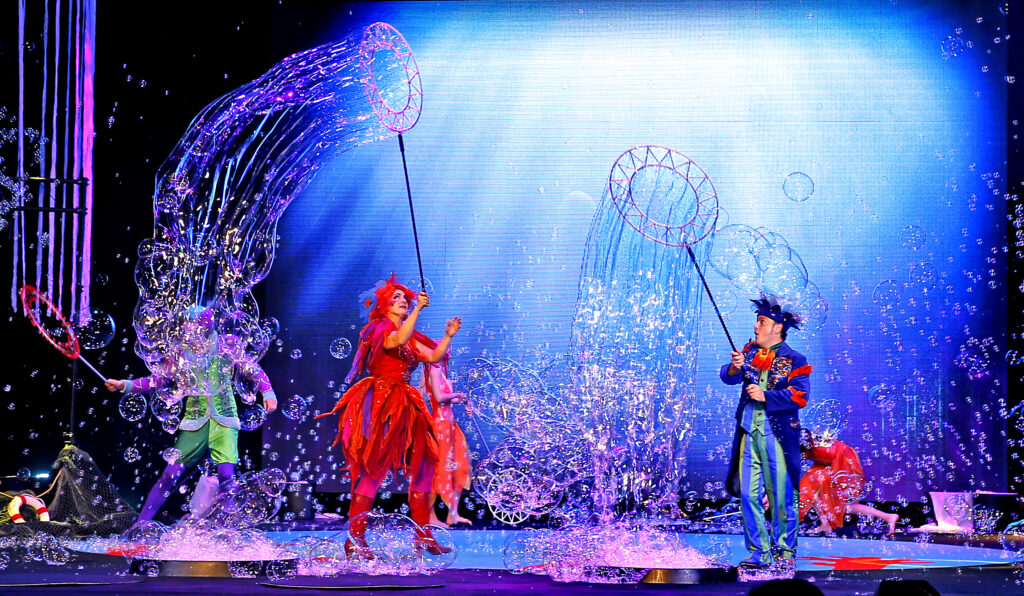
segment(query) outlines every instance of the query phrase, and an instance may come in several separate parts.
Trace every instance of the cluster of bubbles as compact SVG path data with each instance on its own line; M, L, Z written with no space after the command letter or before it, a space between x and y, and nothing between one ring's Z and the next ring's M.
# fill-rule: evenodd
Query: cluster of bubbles
M262 76L218 98L200 112L158 171L154 197L155 219L153 235L139 245L134 277L140 294L133 318L138 337L135 350L154 374L172 380L161 399L169 403L195 390L194 359L188 355L204 353L193 347L210 339L193 323L195 305L211 305L214 315L213 327L219 337L214 352L230 360L227 380L261 360L280 329L275 319L262 316L251 290L269 274L278 242L277 223L286 208L324 164L337 155L364 143L392 136L397 129L381 120L395 115L418 116L418 106L409 109L410 81L419 74L409 68L411 55L397 31L379 22L336 42L291 55ZM249 411L245 417L247 427L261 423L259 412ZM345 345L332 346L332 354L346 353ZM251 404L244 387L239 387L244 403ZM392 103L408 108L388 111ZM403 122L404 129L413 125L415 119ZM125 407L132 416L137 408Z
M574 483L592 474L589 449L578 426L567 422L570 418L566 403L569 387L567 358L548 360L540 370L520 362L504 358L474 358L464 363L455 379L456 387L467 394L473 414L504 435L504 439L477 462L474 472L474 487L496 518L511 524L520 523L529 517L546 514L563 499L563 492Z
M356 573L370 575L432 575L450 567L455 561L456 553L451 535L446 529L431 525L428 527L438 544L452 550L441 554L433 554L417 545L416 537L422 529L407 516L396 513L369 512L364 514L366 526L365 541L373 557L347 556L345 545L351 538L347 531L328 536L305 535L286 542L282 546L297 562L298 575L327 576Z
M331 342L329 349L331 356L337 359L342 360L346 358L351 354L352 348L351 342L346 337L338 337Z
M814 283L810 281L807 269L800 254L793 249L782 235L764 228L754 228L741 224L733 224L721 228L715 232L714 247L711 252L709 262L714 271L730 282L732 287L722 296L721 305L723 312L734 310L737 306L732 302L739 296L756 296L762 293L776 295L784 307L801 315L803 323L800 329L817 330L824 324L828 311L828 303Z
M609 524L598 526L578 526L557 530L531 530L514 533L507 538L502 549L503 561L507 570L515 574L529 573L550 575L555 581L599 583L636 583L652 568L709 568L729 565L725 559L726 552L718 545L703 552L689 545L682 534L621 524Z
M258 530L226 527L207 519L187 519L170 526L151 521L138 524L119 536L108 538L93 537L85 540L77 549L87 552L113 552L140 559L154 560L197 561L228 561L286 559L288 554L281 544Z
M580 436L570 433L566 427L545 426L542 433L517 433L506 439L478 462L474 469L473 484L475 490L485 501L494 516L505 523L518 524L532 516L540 516L549 513L563 501L567 488L592 474L592 462L589 447ZM527 434L535 435L532 440Z

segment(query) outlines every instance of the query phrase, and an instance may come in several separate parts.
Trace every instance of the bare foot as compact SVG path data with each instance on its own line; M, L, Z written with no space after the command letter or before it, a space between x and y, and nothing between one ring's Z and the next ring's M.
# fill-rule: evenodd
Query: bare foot
M466 518L460 516L456 513L452 513L449 515L449 519L452 525L459 524L465 524L471 526L473 525L472 521Z
M888 524L888 531L887 536L892 536L895 531L895 527L899 517L897 514L893 513L887 515L885 520Z

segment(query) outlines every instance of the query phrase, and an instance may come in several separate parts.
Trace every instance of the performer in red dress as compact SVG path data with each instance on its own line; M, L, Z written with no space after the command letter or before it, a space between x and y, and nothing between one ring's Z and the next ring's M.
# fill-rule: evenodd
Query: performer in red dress
M448 509L447 524L442 524L434 515L431 507L431 522L437 525L447 525L459 523L473 525L470 520L459 515L458 508L462 491L470 488L470 463L468 443L463 432L455 420L452 404L465 403L466 393L454 391L453 386L447 375L446 364L425 364L420 389L424 393L429 397L433 411L434 430L438 441L439 462L435 469L431 499L432 505L439 495Z
M858 502L863 493L864 473L856 451L846 443L826 438L811 441L811 445L803 449L804 455L814 463L800 481L800 520L804 519L812 507L816 510L821 524L814 532L829 533L843 526L846 512L872 516L888 523L888 536L894 533L898 515L894 513L887 514L876 509Z
M365 373L369 375L351 386L327 415L340 414L338 435L333 445L342 445L352 483L352 500L349 513L351 540L346 543L346 552L351 555L372 557L365 540L367 517L363 514L371 509L377 492L388 472L403 472L410 481L409 494L410 516L419 526L416 546L438 555L449 550L438 544L426 526L430 520L432 483L438 459L438 447L430 413L421 394L409 384L412 372L420 362L436 363L446 359L450 341L460 328L461 320L456 317L447 322L444 338L437 343L414 329L421 310L429 305L429 295L420 292L413 310L408 309L415 296L410 290L392 278L375 292L376 301L369 315L369 322L360 333L359 346L346 383Z

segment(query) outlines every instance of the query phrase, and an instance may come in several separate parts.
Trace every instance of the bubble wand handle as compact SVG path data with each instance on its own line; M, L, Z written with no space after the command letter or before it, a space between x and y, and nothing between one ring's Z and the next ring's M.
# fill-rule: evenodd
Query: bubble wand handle
M108 380L102 373L83 357L79 353L77 359L84 364L98 376L104 383Z
M710 300L733 352L738 351L715 300L702 271L689 244L686 244L685 247L690 259L696 270L703 285L705 291ZM744 386L752 382L748 377L747 372L742 370Z
M706 280L704 275L700 267L690 246L687 243L686 250L698 274L706 293L710 300L733 352L738 351L733 340Z
M411 189L408 172L405 154L404 140L400 132L398 138L403 167L406 188L414 238L417 259L421 284L421 291L426 291L425 277L424 276L415 217L411 193Z

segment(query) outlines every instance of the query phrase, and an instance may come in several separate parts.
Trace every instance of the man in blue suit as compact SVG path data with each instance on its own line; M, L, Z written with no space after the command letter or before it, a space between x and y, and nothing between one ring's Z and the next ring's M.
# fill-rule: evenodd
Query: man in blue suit
M803 356L784 342L790 329L799 329L799 316L783 308L776 297L762 295L759 300L753 300L757 316L755 339L741 350L732 352L730 362L721 368L720 377L728 385L742 385L727 486L729 492L741 498L746 546L751 555L739 565L748 568L764 568L774 564L783 570L794 569L798 523L798 490L800 474L800 425L798 413L807 403L811 367ZM769 534L761 498L766 492L771 513L772 530Z

